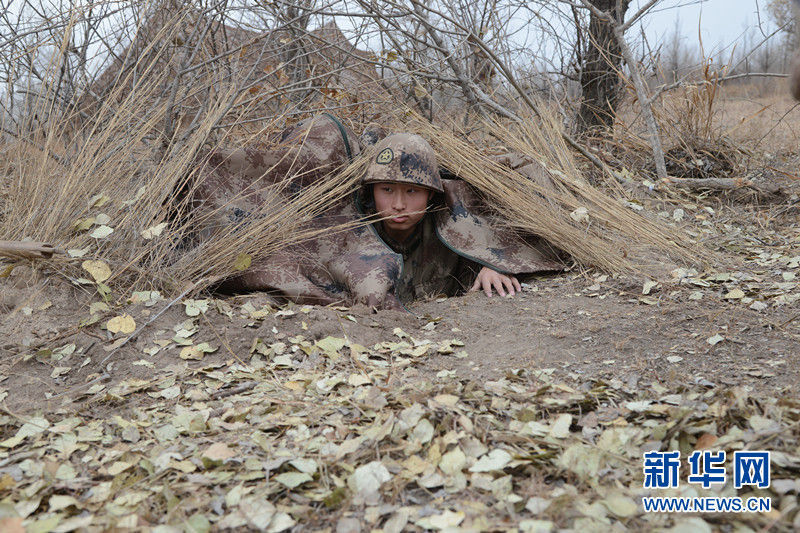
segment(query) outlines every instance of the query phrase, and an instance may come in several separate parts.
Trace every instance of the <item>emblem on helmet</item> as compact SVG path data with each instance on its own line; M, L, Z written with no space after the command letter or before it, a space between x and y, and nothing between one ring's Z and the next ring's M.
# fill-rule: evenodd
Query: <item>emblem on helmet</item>
M394 154L391 148L386 148L380 152L377 156L375 160L377 164L388 164L394 159Z

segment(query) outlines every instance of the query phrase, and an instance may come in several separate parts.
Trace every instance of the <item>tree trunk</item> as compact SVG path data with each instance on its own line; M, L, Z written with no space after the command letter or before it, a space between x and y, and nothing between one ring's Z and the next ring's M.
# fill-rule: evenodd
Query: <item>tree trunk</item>
M588 31L587 50L583 55L583 61L580 79L583 96L578 116L578 127L581 132L597 127L612 127L615 110L619 95L619 76L617 72L620 68L622 57L619 44L614 34L613 25L591 12ZM600 10L610 14L619 24L623 22L630 0L590 0L592 4Z

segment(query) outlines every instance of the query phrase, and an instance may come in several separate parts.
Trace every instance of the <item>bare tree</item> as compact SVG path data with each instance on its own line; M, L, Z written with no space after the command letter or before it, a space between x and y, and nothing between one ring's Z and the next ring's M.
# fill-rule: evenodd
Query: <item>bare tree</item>
M591 0L591 5L601 12L606 13L608 17L601 16L595 11L591 11L588 29L583 40L587 49L582 54L582 60L580 81L583 96L578 114L578 127L582 132L595 127L610 127L613 123L617 102L619 98L620 77L619 72L621 67L622 57L619 41L614 33L614 21L619 25L623 24L630 0Z

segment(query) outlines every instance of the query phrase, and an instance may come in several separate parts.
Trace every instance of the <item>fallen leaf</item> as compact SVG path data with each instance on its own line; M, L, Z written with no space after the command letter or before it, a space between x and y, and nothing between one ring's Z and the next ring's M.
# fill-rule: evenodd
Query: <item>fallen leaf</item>
M94 238L99 239L107 237L114 232L113 228L105 225L100 225L91 232L90 236Z
M109 475L114 476L132 467L133 465L132 463L123 461L117 461L108 467L107 471Z
M90 218L76 220L73 226L74 231L77 232L86 231L94 225L95 221L95 217L88 217Z
M610 496L600 502L613 514L622 518L627 518L633 516L638 513L638 507L635 501L631 498L618 493Z
M79 258L85 256L90 250L89 246L81 249L68 249L67 251L67 255L72 258Z
M570 217L575 221L581 223L588 223L590 218L587 207L579 207L570 213Z
M439 468L446 474L450 476L454 476L460 473L466 467L466 456L460 447L457 447L443 455L439 463Z
M173 385L175 386L168 387L162 390L160 394L163 398L168 399L172 399L177 398L180 394L181 390L180 385Z
M129 298L129 303L136 304L142 303L147 307L153 306L162 299L161 295L159 291L134 291L130 299Z
M554 523L548 520L530 519L528 520L521 520L519 523L520 530L524 533L549 533L554 531Z
M51 378L56 378L64 374L68 373L71 369L71 367L61 367L58 366L54 367L50 375Z
M481 457L473 466L469 468L469 472L489 472L501 470L511 461L512 457L508 452L502 449L495 449Z
M347 345L347 341L343 338L339 338L330 336L324 338L315 342L315 345L328 355L330 356L334 356L338 355L338 351Z
M133 333L136 329L136 323L132 316L127 314L123 314L115 317L109 320L106 325L108 331L114 334L118 333L127 334Z
M89 311L91 315L98 314L104 312L110 311L109 305L104 302L94 302L90 304Z
M202 452L201 458L206 459L212 462L218 462L220 463L237 456L237 451L229 447L226 443L219 442L211 445Z
M572 415L568 414L561 414L556 420L553 424L551 429L548 436L561 439L569 437L569 429L571 425L573 420Z
M639 412L637 413L645 412L649 408L653 401L647 400L643 400L641 401L637 401L627 402L625 405L626 408L634 412Z
M274 477L274 480L291 489L295 488L300 485L309 481L312 481L312 476L307 473L299 472L285 472Z
M204 356L204 352L198 349L198 347L193 345L182 347L179 356L180 358L186 360L201 360Z
M310 459L294 459L288 463L301 472L309 474L313 474L317 471L318 465L317 461Z
M103 282L110 278L112 272L108 264L101 260L87 260L82 263L82 268L88 272L96 282Z
M163 222L156 225L146 229L141 232L142 237L146 240L150 240L162 234L164 229L167 227L168 223Z
M649 295L653 289L657 287L659 283L655 281L648 281L643 284L642 294L645 295Z
M233 268L237 271L241 271L245 270L251 266L252 261L252 257L249 255L244 253L240 253L236 258Z
M348 478L348 484L353 492L368 504L376 504L380 496L378 492L383 483L389 481L392 477L387 468L379 461L373 461L355 469L354 473Z
M108 203L111 199L106 195L101 193L93 196L88 203L90 208L98 207L102 207Z
M715 334L714 336L710 337L707 339L707 343L713 346L724 340L723 336L719 334Z
M185 311L186 315L193 317L198 316L202 313L203 314L208 310L209 306L209 302L207 299L199 300L188 299L184 301Z
M463 511L453 512L455 511L446 510L441 514L428 516L415 522L416 525L425 529L439 530L452 529L457 528L465 518L465 514Z
M718 439L717 436L710 433L703 433L698 439L695 445L695 450L710 449L715 444Z
M15 436L0 442L0 446L9 448L14 447L23 441L25 438L37 435L47 430L50 426L50 422L46 419L42 417L33 417L20 427Z
M735 288L727 293L724 297L726 299L739 299L744 298L745 294L741 289Z

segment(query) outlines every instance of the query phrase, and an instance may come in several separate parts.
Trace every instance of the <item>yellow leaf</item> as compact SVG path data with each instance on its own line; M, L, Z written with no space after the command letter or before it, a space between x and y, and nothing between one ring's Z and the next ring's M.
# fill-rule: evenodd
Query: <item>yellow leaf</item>
M106 327L111 333L118 333L129 334L134 332L136 328L136 324L132 316L124 313L123 315L117 316L111 319L107 322Z
M102 207L110 201L109 197L103 194L98 194L89 199L89 204L90 208L95 207Z
M117 461L108 467L108 475L114 476L128 469L132 466L132 463L121 461Z
M181 349L179 356L181 359L188 360L200 360L204 357L204 352L200 350L195 346L186 346Z
M87 254L90 250L89 246L81 249L68 249L67 252L68 256L72 258L77 258L82 257Z
M16 264L12 264L7 266L6 267L1 273L0 271L0 278L5 278L9 277L13 270L17 265Z
M85 231L89 229L94 224L96 219L94 217L90 217L85 219L78 219L74 224L74 231L76 232Z
M247 254L242 253L237 256L234 265L234 269L238 271L244 270L250 267L252 262L251 256Z
M105 281L111 276L112 272L108 264L100 260L87 260L82 263L82 268L88 272L94 279L97 283Z
M724 297L726 299L741 299L745 297L745 293L740 289L736 288L728 292Z
M202 457L212 461L224 461L232 458L238 455L236 451L232 449L225 443L215 443L210 446L202 453Z
M192 317L199 316L202 312L203 314L209 309L209 300L205 299L201 300L188 299L184 301L186 315Z
M306 382L302 381L298 381L288 381L283 384L283 386L293 391L297 392L301 392L305 390L306 386Z
M312 476L306 473L296 472L288 472L277 475L273 479L290 489L296 488L298 486L313 479Z

